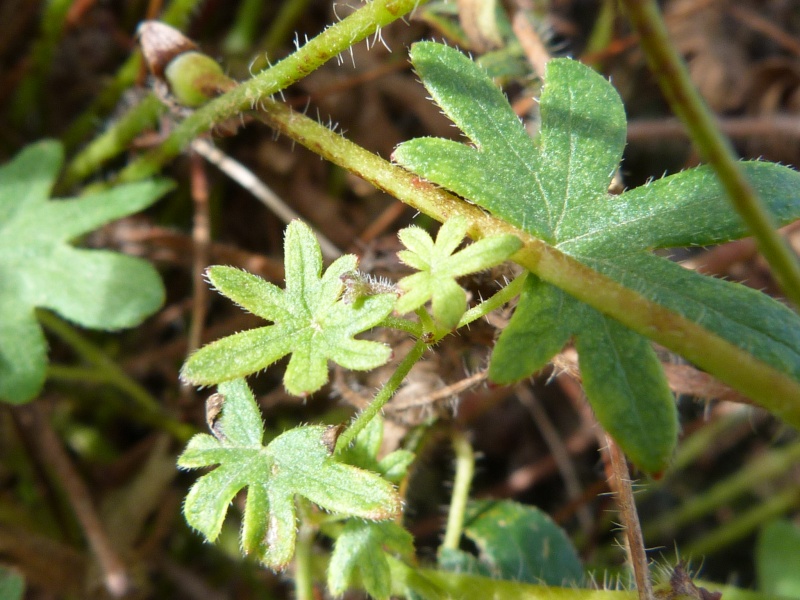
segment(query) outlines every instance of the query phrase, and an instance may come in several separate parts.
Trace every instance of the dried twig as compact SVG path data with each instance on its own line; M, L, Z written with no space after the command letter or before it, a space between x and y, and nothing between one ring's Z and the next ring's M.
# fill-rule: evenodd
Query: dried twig
M245 166L218 149L205 139L197 138L191 144L192 149L214 165L252 194L285 223L303 218L292 209L272 190L267 186ZM323 256L327 259L332 260L342 255L341 250L326 237L319 232L315 231Z

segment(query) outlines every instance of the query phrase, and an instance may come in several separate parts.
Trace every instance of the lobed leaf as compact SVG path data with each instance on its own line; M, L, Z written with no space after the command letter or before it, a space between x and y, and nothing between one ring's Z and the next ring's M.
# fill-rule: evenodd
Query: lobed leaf
M77 199L51 201L48 197L63 159L63 150L57 142L47 141L28 146L0 170L0 399L21 404L37 395L43 385L47 360L45 338L35 317L35 308L48 309L81 326L97 329L112 330L135 326L160 307L164 296L163 286L156 270L147 261L107 251L79 249L70 246L71 241L110 221L139 211L150 205L172 187L165 179L118 186L108 191Z
M478 559L465 552L449 552L446 558L448 570L486 575L496 579L504 579L532 583L542 583L555 586L573 586L583 584L583 569L576 551L565 532L543 512L537 508L510 501L475 501L470 503L464 534L477 546L479 553Z
M570 223L557 247L574 255L600 255L609 256L659 248L718 244L750 235L745 225L737 213L731 210L724 190L710 167L702 166L653 181L615 197L610 195L600 201L586 206L579 220ZM800 173L776 164L757 161L741 162L740 167L751 185L757 190L779 225L785 225L800 217Z
M492 80L457 50L432 43L420 43L411 48L412 63L437 104L470 139L474 147L438 139L413 140L398 147L392 157L405 167L487 209L496 216L540 238L645 297L689 319L796 380L800 380L800 318L770 298L737 285L697 275L647 253L651 248L723 242L746 234L745 227L726 201L709 168L689 170L614 197L606 192L619 163L625 139L624 109L615 90L603 77L575 61L559 59L549 61L540 102L541 124L539 135L531 141ZM538 279L529 277L512 320L499 339L491 359L489 378L506 383L532 375L574 335L590 401L600 421L639 466L652 471L665 467L676 438L676 414L660 367L644 339L601 316L598 312ZM800 174L781 166L757 162L743 164L745 174L782 224L800 218ZM775 403L775 411L788 416L796 413L796 407ZM658 435L648 438L647 432L657 425Z
M292 429L278 436L266 446L262 446L263 427L255 400L245 381L241 379L221 384L218 391L224 398L217 437L200 433L192 438L177 462L183 468L217 467L199 479L191 488L184 504L184 514L188 523L213 542L218 536L233 496L246 487L248 491L243 518L242 547L246 553L252 553L271 569L283 569L292 558L296 540L296 522L295 495L305 497L326 510L363 519L380 520L394 518L400 511L400 499L393 485L377 475L336 461L325 443L325 426L309 426Z
M484 238L455 253L466 234L470 223L463 216L455 216L441 226L435 243L426 231L414 226L399 231L400 240L409 249L398 252L398 256L402 262L419 270L419 272L401 279L397 286L405 292L398 300L395 309L401 314L414 311L430 300L432 304L432 313L437 322L446 329L454 329L466 310L466 292L456 283L456 278L492 267L506 260L522 246L520 240L513 235L501 235Z
M328 360L352 370L369 370L385 364L392 352L386 345L376 342L352 339L355 335L374 327L391 313L396 297L392 294L381 294L368 297L357 303L347 303L341 298L344 287L342 276L356 268L356 257L351 255L340 257L322 275L322 255L318 244L309 226L294 220L286 229L285 246L286 288L282 290L258 277L230 267L216 266L208 269L208 278L218 291L252 313L275 324L235 334L209 344L190 356L181 371L182 378L194 384L209 385L240 378L261 370L287 355L292 354L284 376L284 385L291 394L300 395L311 393L322 387L328 380Z
M391 572L386 556L389 552L409 559L414 554L413 537L409 532L393 521L373 523L349 520L336 541L328 568L328 588L332 595L340 595L352 587L362 586L371 597L381 600L388 599L391 594Z

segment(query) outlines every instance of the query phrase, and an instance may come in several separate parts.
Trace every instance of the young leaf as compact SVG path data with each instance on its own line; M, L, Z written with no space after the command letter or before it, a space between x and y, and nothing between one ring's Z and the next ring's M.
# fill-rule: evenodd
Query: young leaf
M531 141L498 88L472 62L456 50L429 42L412 47L412 63L436 102L467 135L475 147L427 137L404 143L392 155L400 164L482 206L513 225L535 235L644 296L695 322L787 375L800 380L800 318L764 294L743 293L741 286L702 277L649 254L651 248L725 241L747 233L708 169L687 171L615 197L606 191L620 160L625 138L625 114L619 96L604 78L574 60L558 59L549 62L540 103L541 129L537 139ZM490 365L490 379L505 383L533 374L571 336L576 336L583 371L590 374L586 391L602 423L642 469L663 469L675 443L677 424L674 406L655 356L639 336L612 325L601 314L542 281L530 277L511 322L498 341ZM782 224L800 217L800 174L783 167L755 162L741 165L749 180ZM628 411L660 423L657 443L650 439L641 418L617 419ZM757 319L742 319L742 311L761 314ZM640 351L615 353L631 344Z
M383 420L380 416L375 416L367 425L356 438L354 443L340 454L341 461L364 469L377 472L392 483L398 483L405 477L408 468L415 458L414 454L410 451L401 449L395 450L379 460L378 455L382 443L384 427Z
M293 556L296 538L296 515L294 496L299 495L330 511L371 520L382 520L396 517L400 510L400 498L392 485L377 475L336 461L325 441L326 426L309 426L292 429L277 437L265 447L262 443L264 432L259 411L252 394L244 379L222 383L218 389L223 398L222 415L214 428L215 436L199 434L192 438L178 460L178 466L188 469L219 465L216 469L200 478L189 491L184 506L186 521L213 542L219 534L230 502L241 489L248 487L242 530L242 547L245 553L254 553L265 565L276 570L284 568Z
M466 309L466 292L455 282L456 278L492 267L503 262L522 246L520 240L512 235L499 235L485 238L454 254L455 250L465 237L470 224L463 216L456 216L441 225L435 244L426 230L413 226L399 231L400 239L407 249L397 253L401 261L419 271L400 280L397 285L405 292L398 300L395 309L401 314L415 310L431 299L434 319L447 330L455 328Z
M468 519L465 523L464 534L475 543L480 553L477 562L472 555L461 551L450 552L439 559L448 570L487 575L497 579L505 579L533 583L544 583L555 586L580 585L583 579L583 569L575 549L564 531L539 509L510 501L475 501L470 504Z
M328 587L332 595L341 595L349 588L360 585L374 598L381 600L390 598L391 593L391 574L386 554L391 553L407 558L414 555L413 537L409 532L393 521L370 523L350 519L336 541L328 569Z
M155 180L115 187L109 191L77 199L50 201L48 197L63 159L63 150L57 142L48 141L30 145L0 169L0 320L0 399L21 404L37 395L43 385L47 360L45 338L35 316L35 307L46 308L83 327L111 330L135 326L157 309L163 301L164 291L159 275L150 264L140 259L107 251L74 248L68 243L112 220L140 211L153 203L172 186L166 180Z
M328 359L351 370L369 370L385 364L392 352L386 345L376 342L352 339L354 335L374 327L391 313L396 297L392 294L375 295L353 303L348 303L340 299L344 288L341 276L355 269L357 260L354 255L345 255L336 260L322 275L322 258L320 248L309 226L294 220L287 228L285 239L286 289L282 290L258 277L231 267L216 266L208 269L208 278L218 291L252 313L275 324L235 334L207 345L189 357L180 374L185 381L200 385L208 385L243 377L263 369L288 354L292 354L284 378L284 384L288 392L297 395L313 393L328 381Z

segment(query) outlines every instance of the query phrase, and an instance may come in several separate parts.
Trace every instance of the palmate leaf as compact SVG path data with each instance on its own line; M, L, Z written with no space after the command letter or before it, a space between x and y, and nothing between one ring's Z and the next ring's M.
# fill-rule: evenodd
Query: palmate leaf
M354 586L362 586L372 598L380 600L388 599L391 594L391 575L387 553L408 558L414 555L413 535L393 521L371 523L350 519L337 539L328 568L328 587L331 593L338 596Z
M328 568L328 588L333 595L341 595L350 587L363 587L371 597L381 599L389 597L391 590L391 575L387 554L408 558L414 555L413 536L399 524L393 521L371 523L356 519L350 519L337 538ZM355 443L338 455L342 462L379 473L390 482L399 483L406 475L408 467L414 458L414 453L401 449L395 450L379 460L378 455L382 443L384 427L382 418L378 416L372 419L356 438Z
M376 474L339 462L333 457L325 426L308 426L292 429L278 436L267 445L263 445L264 430L259 410L251 391L243 378L221 384L218 389L223 398L222 415L213 429L215 435L199 434L193 437L178 460L179 467L190 469L218 465L216 469L200 478L191 488L183 505L186 521L213 542L219 534L229 505L236 494L244 488L248 488L242 527L242 547L245 553L253 554L268 567L278 570L284 568L293 556L296 538L295 496L299 495L332 512L372 520L383 520L396 517L400 510L400 498L393 485Z
M311 229L301 221L293 221L287 228L285 239L286 289L282 290L258 277L234 268L219 266L208 268L208 278L218 291L252 313L275 324L235 334L207 345L189 357L181 372L182 379L195 384L208 385L243 377L261 370L288 354L292 354L284 376L284 385L291 394L300 395L315 392L328 381L328 359L351 370L368 370L386 364L391 351L385 344L364 340L354 340L353 336L375 326L391 313L396 299L395 294L383 294L367 297L358 302L348 303L341 298L344 287L342 275L355 270L357 259L353 254L339 257L322 275L322 254Z
M164 291L159 275L150 264L140 259L107 251L74 248L70 242L112 220L140 211L153 203L172 186L167 180L154 180L114 187L108 191L77 199L50 200L49 195L63 160L63 151L58 143L47 140L28 147L0 169L0 399L15 403L26 402L38 394L44 382L47 360L45 338L35 316L35 307L46 308L83 327L110 330L132 327L157 310L163 301Z
M415 310L428 301L432 300L432 313L437 323L446 329L454 329L466 310L466 291L455 281L458 277L488 269L503 262L522 246L520 240L512 235L501 235L484 238L455 253L466 235L469 225L467 218L457 215L443 224L440 229L435 242L425 230L415 226L405 228L399 232L400 239L407 249L397 253L400 261L420 271L400 280L397 286L405 292L397 301L396 311L401 314Z
M412 47L412 62L435 101L472 142L472 146L442 139L422 138L403 143L392 156L401 165L479 205L518 228L536 236L631 289L689 319L791 377L800 380L800 318L767 295L689 272L648 252L654 248L724 242L747 234L745 226L729 206L723 191L708 167L682 172L614 197L606 192L620 161L625 139L625 115L619 96L603 77L577 62L559 58L548 63L540 104L542 129L536 139L529 138L501 92L473 62L456 50L429 42ZM600 421L639 466L651 472L664 468L676 440L676 409L655 355L646 340L531 274L512 320L499 339L490 362L490 378L502 384L524 378L543 366L571 337L575 338L588 397ZM779 165L753 162L741 164L746 176L782 225L800 217L800 174Z

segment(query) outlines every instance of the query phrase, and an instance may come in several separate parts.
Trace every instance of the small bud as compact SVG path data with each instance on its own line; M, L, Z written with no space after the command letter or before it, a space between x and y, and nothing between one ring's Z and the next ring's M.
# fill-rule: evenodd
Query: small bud
M394 284L389 281L382 278L377 279L367 274L361 272L357 270L345 272L339 277L344 284L345 288L342 299L346 304L355 303L367 297L379 294L388 293L392 293L397 294L398 292Z
M145 21L138 27L137 34L146 64L156 80L156 90L165 102L169 104L176 103L185 107L195 108L236 86L236 82L225 75L220 65L210 57L199 52L197 45L177 30L157 21Z
M200 106L217 96L233 88L237 84L225 75L220 65L207 55L194 51L189 51L175 57L167 66L164 72L165 78L175 99L184 106L193 107Z

